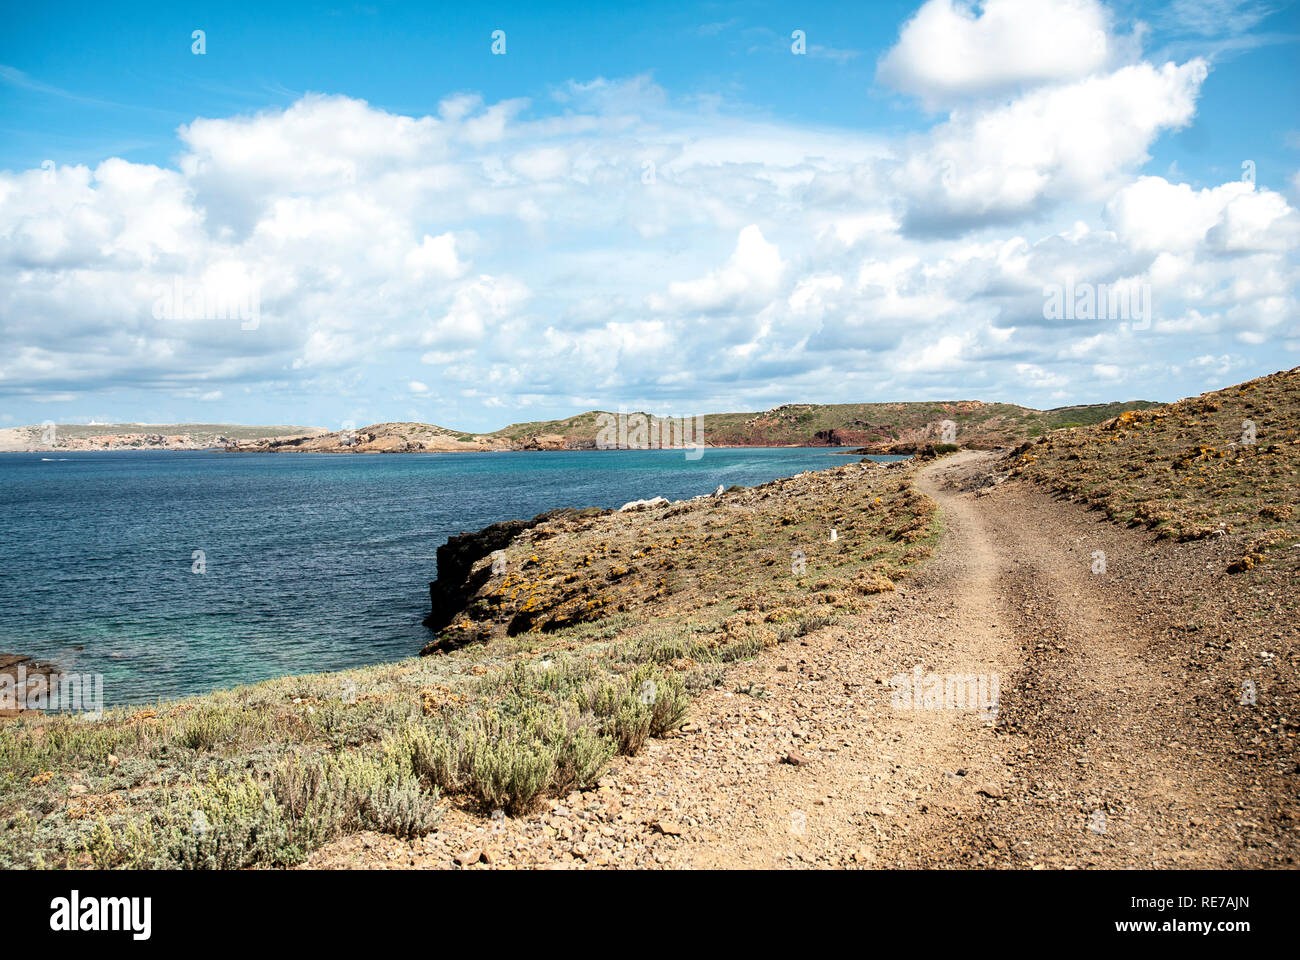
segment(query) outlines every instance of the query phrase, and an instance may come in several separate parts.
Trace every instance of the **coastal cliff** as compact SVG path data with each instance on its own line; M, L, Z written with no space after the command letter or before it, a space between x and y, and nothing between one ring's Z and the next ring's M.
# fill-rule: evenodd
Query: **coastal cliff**
M542 513L530 520L497 522L477 532L468 532L452 537L436 550L439 578L430 583L431 609L423 624L436 632L445 628L462 612L493 575L491 564L479 563L499 551L503 551L525 532L552 521L580 520L609 512L595 508L584 510L562 508Z
M934 507L910 487L913 461L882 464L866 460L747 488L737 487L677 502L658 499L629 503L619 510L560 510L454 537L438 549L438 579L430 584L431 610L425 622L436 634L421 653L436 653L496 637L552 632L617 614L635 617L660 617L721 602L732 602L755 622L778 621L812 610L859 606L865 596L893 589L893 579L929 553L919 541L929 536Z

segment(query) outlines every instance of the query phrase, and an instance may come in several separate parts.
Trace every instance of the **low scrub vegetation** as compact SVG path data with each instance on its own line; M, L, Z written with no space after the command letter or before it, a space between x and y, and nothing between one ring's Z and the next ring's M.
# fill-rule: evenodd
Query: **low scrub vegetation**
M1228 573L1244 572L1272 559L1285 562L1300 539L1300 525L1292 510L1300 464L1300 372L1300 368L1143 411L1129 410L1098 426L1056 433L1017 449L1010 464L1010 474L1031 479L1105 513L1110 519L1154 530L1158 537L1187 541L1224 536L1241 545L1241 557L1227 566Z

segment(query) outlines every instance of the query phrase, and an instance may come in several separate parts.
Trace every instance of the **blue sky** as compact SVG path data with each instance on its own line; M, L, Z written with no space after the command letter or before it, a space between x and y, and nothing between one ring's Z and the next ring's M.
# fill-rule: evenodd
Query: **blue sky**
M9 4L0 43L0 267L5 273L0 310L8 357L0 363L0 424L101 419L340 423L412 418L477 429L596 407L643 406L674 413L763 408L784 402L976 397L1042 406L1134 397L1169 399L1300 363L1295 254L1300 143L1297 5L1283 2L1099 3L1092 0L929 2L547 6L206 4ZM1150 322L1043 317L1044 285L1149 286ZM158 309L160 289L257 291L257 323ZM506 55L492 55L492 31L505 30ZM205 30L204 55L191 52L194 29ZM791 51L793 30L805 33L806 54Z

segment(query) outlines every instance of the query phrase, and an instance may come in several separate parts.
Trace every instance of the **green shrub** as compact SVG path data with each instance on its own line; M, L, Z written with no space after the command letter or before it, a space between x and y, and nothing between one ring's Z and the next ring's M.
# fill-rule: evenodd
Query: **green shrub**
M458 792L462 789L467 765L467 736L472 739L473 735L469 725L458 718L442 722L436 730L424 723L409 724L390 745L389 749L403 756L415 776L444 792Z
M554 774L554 789L557 794L566 793L573 789L587 789L593 786L603 773L616 751L614 742L590 726L580 726L561 742L556 759L556 768Z
M639 666L627 674L613 681L595 681L576 694L575 702L580 710L593 714L600 722L600 732L614 740L619 754L636 755L649 737L659 735L678 726L684 717L688 701L682 680L674 673L667 673L651 662Z
M195 711L187 716L176 739L178 745L197 751L211 750L219 744L233 740L236 725L234 716L228 711L222 708Z
M249 777L238 780L225 780L177 794L149 820L129 822L117 835L110 835L104 820L88 845L88 851L98 867L121 866L132 869L239 869L255 864L288 866L306 854L306 846L295 842L293 824L265 787Z
M431 832L436 828L441 818L441 809L437 806L436 799L423 791L418 780L408 776L398 778L386 783L376 785L367 799L365 810L365 820L373 829L403 838L422 836Z
M484 737L476 742L469 758L469 784L471 792L491 807L499 808L512 815L525 814L534 809L554 781L557 758L556 750L535 738L495 740Z
M516 690L508 692L492 709L451 716L428 723L415 722L393 739L392 752L406 761L413 775L442 791L464 793L480 801L486 807L516 814L534 810L543 797L593 785L615 753L615 744L597 729L594 718L584 717L570 700L559 706L526 698Z
M831 613L807 613L799 617L795 637L802 637L834 623L836 619Z
M632 756L638 754L649 737L652 719L650 708L624 695L607 717L607 729L614 739L620 754Z
M102 817L83 846L96 868L239 869L253 865L289 866L304 859L311 850L345 832L369 828L408 837L429 832L439 820L436 798L422 792L412 772L400 766L390 752L374 756L291 756L278 762L263 781L254 774L217 780L172 792L149 818L119 822L116 828Z

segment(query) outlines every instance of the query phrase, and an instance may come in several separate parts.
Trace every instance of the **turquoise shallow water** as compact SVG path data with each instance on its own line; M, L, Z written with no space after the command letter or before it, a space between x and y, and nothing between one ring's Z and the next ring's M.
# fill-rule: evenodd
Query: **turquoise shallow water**
M184 696L285 674L321 671L401 659L415 654L430 635L420 622L428 607L427 582L436 576L435 551L450 535L558 507L616 507L632 499L660 496L678 499L712 491L720 483L750 485L847 462L829 449L711 449L692 462L679 451L623 451L368 455L234 455L215 452L0 454L0 505L4 512L0 548L0 650L53 661L65 669L104 675L104 701L110 705ZM203 551L207 571L194 573L194 551Z

